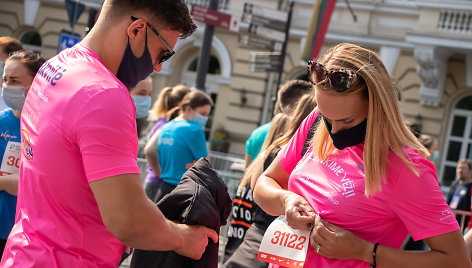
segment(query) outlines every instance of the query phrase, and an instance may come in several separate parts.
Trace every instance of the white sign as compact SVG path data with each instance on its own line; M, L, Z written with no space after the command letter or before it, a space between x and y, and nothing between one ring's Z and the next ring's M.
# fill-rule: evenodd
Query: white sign
M286 36L285 32L283 32L271 29L267 27L251 24L248 29L248 32L257 35L257 36L281 42L285 42L285 38Z
M309 244L309 238L310 230L295 230L288 226L284 216L280 216L275 220L273 221L266 231L262 240L257 257L257 259L263 261L291 268L298 267L303 267L306 257Z
M243 10L245 14L250 14L270 19L275 20L283 21L287 21L288 17L288 12L286 12L274 9L264 7L255 5L249 3L245 3L244 8L244 10Z

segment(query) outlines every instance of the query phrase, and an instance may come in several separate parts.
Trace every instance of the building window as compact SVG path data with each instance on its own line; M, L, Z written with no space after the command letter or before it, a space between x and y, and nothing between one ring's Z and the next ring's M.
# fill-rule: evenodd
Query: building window
M472 158L472 96L468 96L463 98L457 103L452 111L445 144L441 165L441 172L442 184L448 186L456 179L456 169L458 161L463 158Z
M221 70L220 65L218 58L212 55L211 54L210 58L208 70L207 74L214 74L219 75L221 74ZM196 72L197 70L198 63L199 57L197 57L189 64L188 71Z
M37 31L25 31L20 37L20 42L23 44L24 48L29 49L35 52L40 54L41 51L42 41L41 37Z

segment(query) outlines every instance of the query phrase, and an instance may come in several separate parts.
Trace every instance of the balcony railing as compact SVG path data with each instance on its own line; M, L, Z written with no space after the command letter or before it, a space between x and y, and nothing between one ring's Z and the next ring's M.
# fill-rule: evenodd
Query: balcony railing
M437 26L437 30L441 32L453 33L462 34L472 34L472 11L446 10L441 10L439 20Z
M186 3L190 5L195 5L207 7L209 6L210 0L186 0ZM218 0L218 10L223 11L228 10L230 6L230 0Z

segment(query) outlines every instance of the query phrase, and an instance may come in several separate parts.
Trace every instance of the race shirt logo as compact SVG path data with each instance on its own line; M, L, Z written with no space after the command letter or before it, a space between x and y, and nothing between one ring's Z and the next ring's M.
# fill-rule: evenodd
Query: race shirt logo
M21 129L22 133L23 148L22 149L23 156L28 160L32 160L33 158L33 150L30 144L30 139L29 132L25 129Z

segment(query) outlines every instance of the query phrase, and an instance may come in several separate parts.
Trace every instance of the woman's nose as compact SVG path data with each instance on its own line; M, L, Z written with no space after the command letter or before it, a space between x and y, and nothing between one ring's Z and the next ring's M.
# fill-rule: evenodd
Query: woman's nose
M336 133L342 130L341 125L342 124L333 121L331 124L331 133L335 134Z

